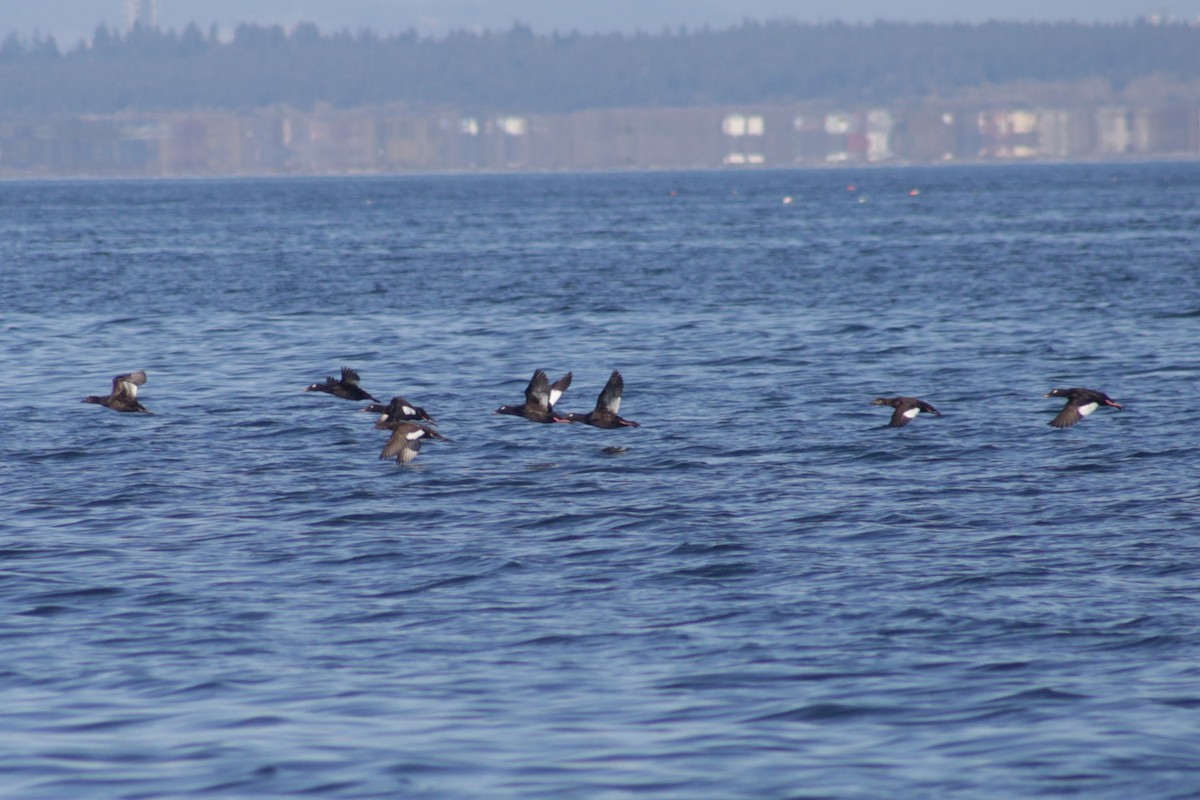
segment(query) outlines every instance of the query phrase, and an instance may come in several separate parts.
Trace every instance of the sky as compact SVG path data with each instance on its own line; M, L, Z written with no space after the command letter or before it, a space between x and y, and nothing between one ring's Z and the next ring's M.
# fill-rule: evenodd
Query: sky
M541 33L577 30L585 33L613 31L658 33L666 27L727 27L748 19L766 20L787 18L807 22L896 20L918 22L982 22L988 20L1114 22L1134 20L1157 12L1185 20L1200 20L1200 0L910 0L901 3L896 0L160 0L160 26L179 29L193 21L206 31L214 24L227 35L241 22L276 25L289 29L299 22L315 22L323 31L371 29L384 35L413 28L423 35L438 36L453 30L506 30L518 21ZM37 33L53 35L63 49L90 37L100 23L123 29L123 0L0 0L0 36L14 31L26 37Z

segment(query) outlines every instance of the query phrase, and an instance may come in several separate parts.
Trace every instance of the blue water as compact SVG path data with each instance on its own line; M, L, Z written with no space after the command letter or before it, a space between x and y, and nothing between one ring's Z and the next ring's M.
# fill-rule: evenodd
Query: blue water
M0 795L23 798L219 797L442 798L1194 797L1200 786L1200 433L1195 421L1200 355L1200 163L722 173L0 184L0 364L8 386L0 396ZM401 394L431 412L450 441L429 443L408 467L376 459L386 437L354 403L300 389L349 364L378 398ZM623 414L643 427L611 431L493 416L496 405L517 402L535 367L575 376L559 410L588 411L612 368L625 374ZM1062 431L1046 425L1063 403L1042 396L1054 386L1096 387L1123 403ZM138 368L150 376L139 397L155 415L117 414L79 399L108 391L111 376ZM876 395L918 395L944 412L892 430Z

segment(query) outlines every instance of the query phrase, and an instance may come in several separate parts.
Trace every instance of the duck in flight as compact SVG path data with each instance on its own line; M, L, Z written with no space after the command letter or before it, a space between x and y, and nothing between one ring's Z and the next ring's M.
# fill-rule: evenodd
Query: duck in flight
M572 422L579 422L601 428L612 429L624 427L640 427L639 423L620 417L618 413L621 402L623 390L623 379L619 371L614 370L599 395L594 409L586 413L567 413L567 419Z
M942 415L933 406L918 398L901 396L890 398L877 398L872 401L873 405L891 406L894 410L887 427L902 427L907 425L922 412L930 413L934 415Z
M147 383L147 377L143 370L116 376L112 380L112 390L108 396L87 396L81 402L102 405L115 411L122 412L131 412L152 413L137 400L138 387Z
M544 370L536 369L525 391L525 403L519 406L503 405L495 410L494 414L503 414L523 417L528 420L541 423L567 422L571 420L554 412L553 407L569 386L573 375L569 372L551 384Z
M360 377L353 369L342 366L340 380L332 377L327 377L324 383L314 383L305 388L305 393L314 391L328 393L344 399L357 400L370 400L378 404L378 399L369 394L359 386Z
M1074 388L1055 388L1043 396L1050 397L1066 398L1067 402L1064 407L1048 424L1057 428L1071 427L1102 406L1107 406L1122 409L1122 405L1100 391L1078 387Z
M382 415L375 427L383 427L383 423L388 423L415 420L422 420L436 424L435 420L422 408L414 406L401 396L394 396L387 405L376 403L371 404L360 410L366 413L377 413Z

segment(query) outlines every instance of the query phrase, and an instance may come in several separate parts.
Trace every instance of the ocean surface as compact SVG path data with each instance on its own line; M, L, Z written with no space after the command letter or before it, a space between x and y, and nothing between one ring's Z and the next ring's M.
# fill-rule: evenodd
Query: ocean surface
M1200 797L1200 162L751 172L0 183L0 490L0 796L18 798L595 798ZM376 458L387 437L357 403L302 389L347 365L377 398L401 395L432 413L443 436L406 467ZM641 429L536 424L491 412L520 398L534 368L575 377L558 410L589 411L613 368L626 378L622 413ZM1122 403L1063 431L1046 425L1064 402L1042 396L1055 386L1098 388ZM150 376L138 397L154 415L123 414L79 401L136 368ZM893 429L875 396L917 395L942 411Z

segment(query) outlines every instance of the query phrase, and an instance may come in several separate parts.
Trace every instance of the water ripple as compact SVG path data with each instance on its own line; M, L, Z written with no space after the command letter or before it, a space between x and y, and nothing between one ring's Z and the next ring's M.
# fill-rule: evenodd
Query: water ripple
M5 609L0 780L13 797L584 797L1187 796L1196 786L1199 495L1190 481L1200 446L1189 403L1195 388L1199 169L1186 163L564 176L461 176L270 181L14 182L1 186L1 362L9 375L37 374L37 389L1 395L0 601ZM301 390L347 364L376 397L404 396L430 410L444 435L407 467L376 458L386 438L356 403ZM589 411L613 368L626 377L621 413L643 424L635 430L535 424L491 412L519 396L536 367L575 377L559 409ZM1123 402L1066 431L1047 426L1060 404L1042 397L1053 385L1095 385ZM138 396L155 415L116 414L78 401L137 367L151 377ZM944 412L892 430L873 397L919 395ZM845 202L851 181L870 203Z

